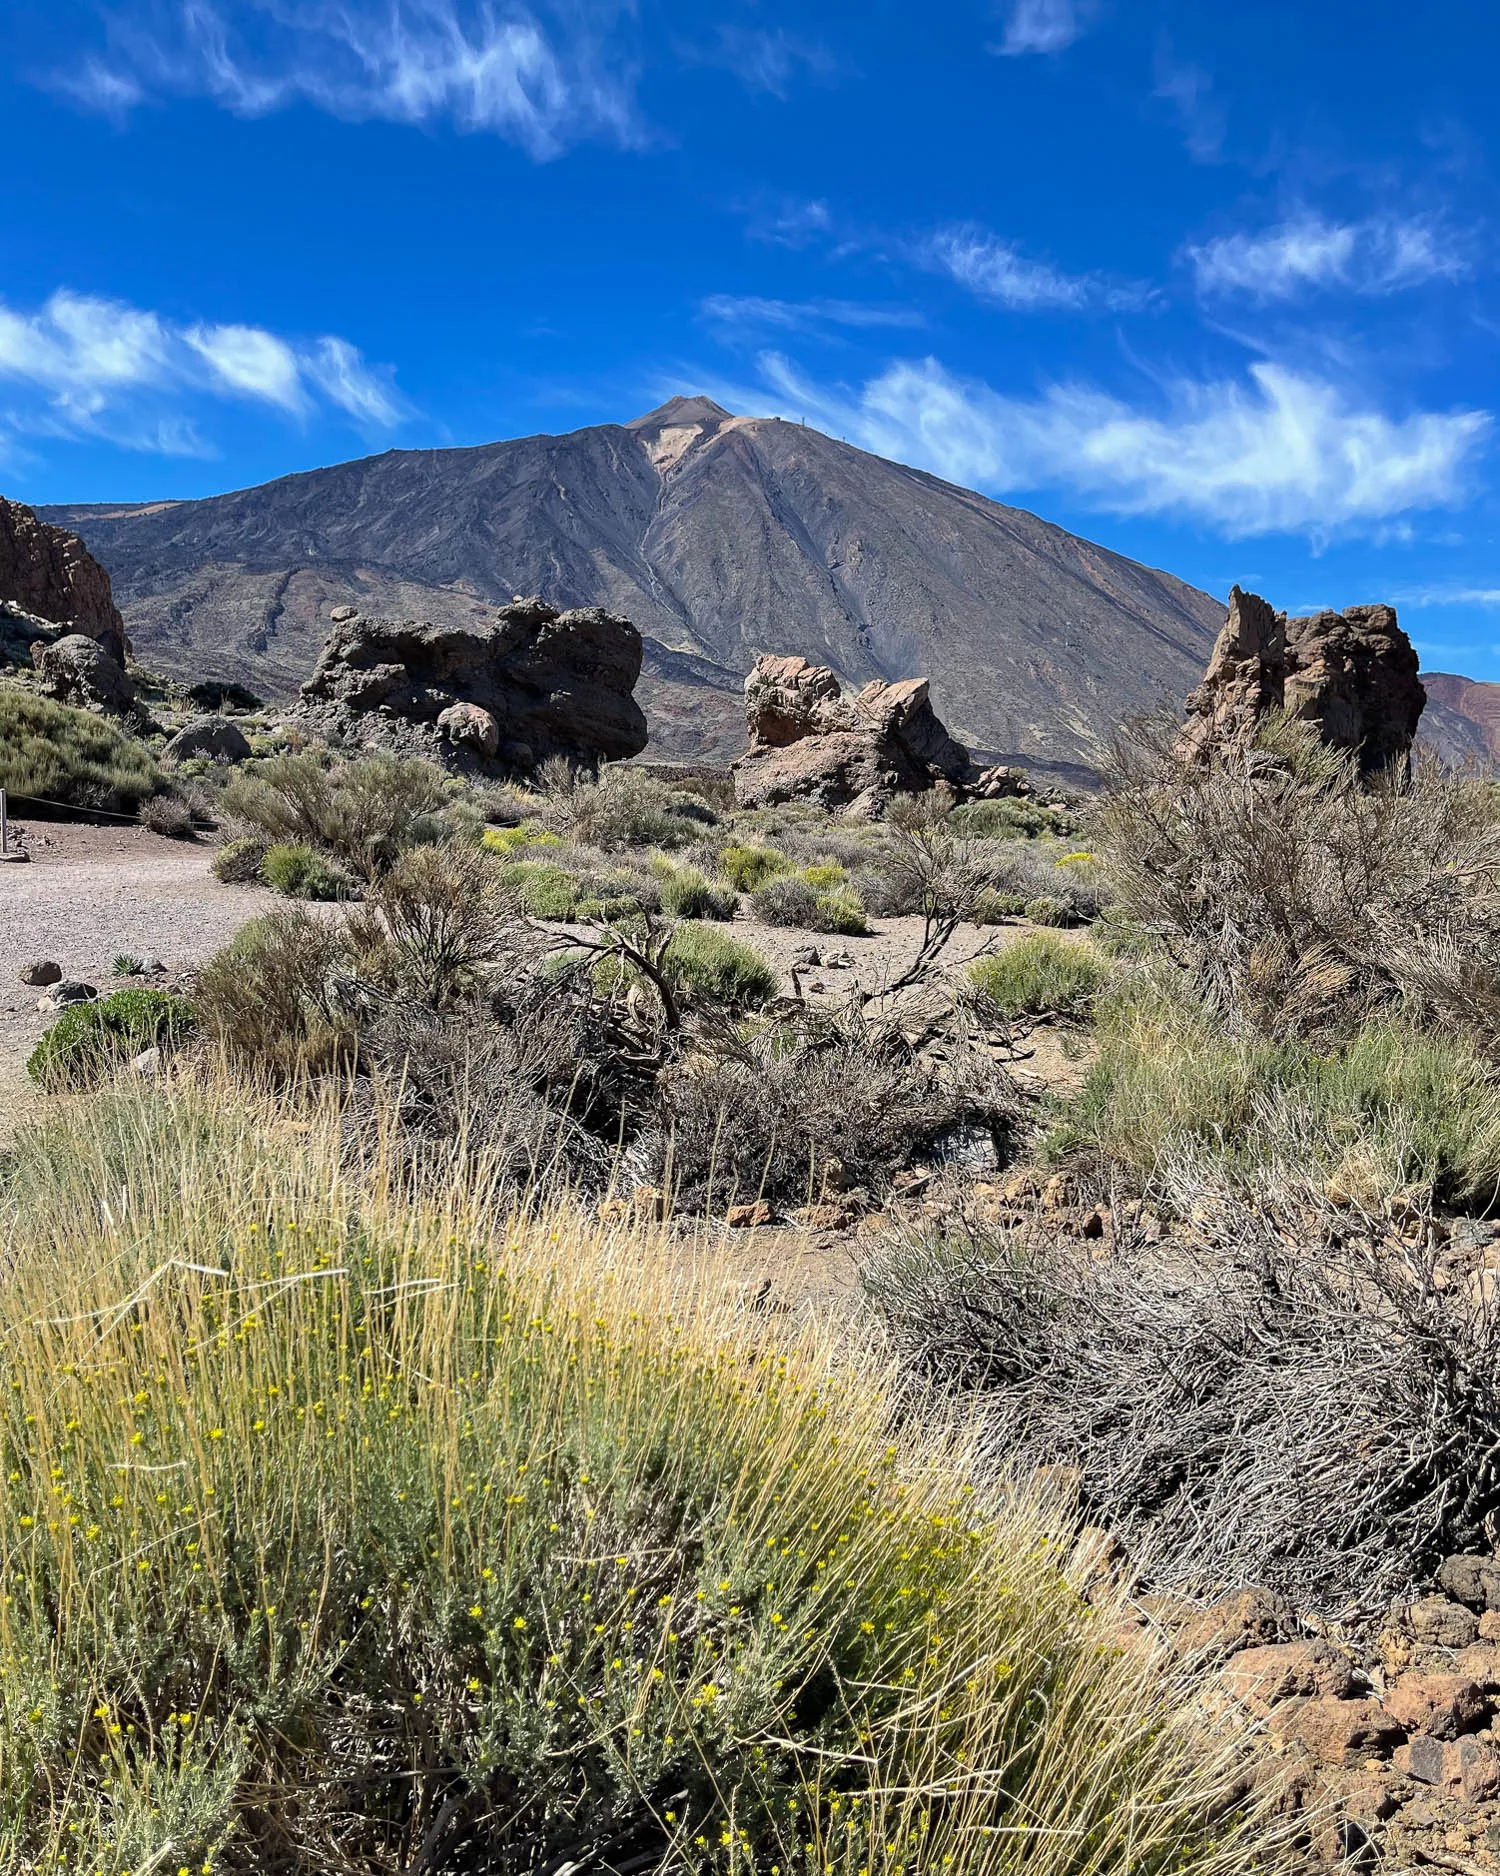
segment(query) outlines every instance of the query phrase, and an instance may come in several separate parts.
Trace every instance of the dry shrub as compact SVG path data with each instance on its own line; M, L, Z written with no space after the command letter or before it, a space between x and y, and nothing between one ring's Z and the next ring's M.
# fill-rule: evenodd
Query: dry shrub
M365 914L349 921L349 943L365 964L394 988L434 1008L441 1008L473 988L481 968L497 963L516 947L515 900L505 887L501 870L478 848L422 846L404 853L371 889Z
M325 1071L352 1057L355 1045L354 1024L336 1001L332 979L342 963L342 937L337 927L297 906L276 910L244 927L232 942L204 965L196 980L193 998L208 1032L234 1061L258 1074L283 1079Z
M441 770L424 761L376 754L326 767L314 754L278 756L236 771L222 797L225 813L277 841L306 842L331 854L365 878L373 878L390 866L404 849L444 831L434 817L448 802L453 789Z
M1280 1203L1225 1208L1187 1244L1151 1249L1123 1241L1101 1257L1099 1245L964 1238L908 1242L866 1269L865 1282L911 1376L969 1392L978 1402L984 1446L996 1468L1077 1467L1086 1514L1119 1533L1150 1583L1205 1592L1248 1583L1268 1584L1310 1614L1376 1616L1451 1551L1487 1546L1492 1519L1500 1512L1500 1315L1492 1292L1457 1279L1430 1244L1412 1245L1378 1219L1285 1201Z
M1408 782L1397 773L1363 786L1352 758L1327 748L1304 726L1272 718L1254 746L1223 750L1205 767L1182 762L1172 752L1173 725L1145 722L1117 748L1114 788L1095 814L1096 846L1125 918L1155 934L1231 1021L1266 1033L1305 1034L1344 1027L1403 997L1418 1000L1434 1018L1472 1023L1492 1041L1500 1039L1500 802L1490 783L1419 759Z

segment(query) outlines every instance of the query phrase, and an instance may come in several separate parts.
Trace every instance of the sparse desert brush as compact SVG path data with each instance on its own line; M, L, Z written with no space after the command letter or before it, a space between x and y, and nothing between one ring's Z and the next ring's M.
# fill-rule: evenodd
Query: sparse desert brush
M1109 964L1085 941L1068 941L1044 932L1032 933L993 955L978 959L968 969L977 996L1003 1019L1045 1014L1075 1017L1087 1013L1109 976Z
M223 1088L98 1096L22 1133L0 1191L11 1270L0 1296L8 1382L0 1398L0 1862L7 1868L399 1871L466 1867L474 1851L539 1868L594 1850L611 1865L727 1872L1140 1872L1225 1876L1275 1855L1224 1815L1228 1768L1148 1666L1110 1646L1110 1621L1068 1587L1057 1529L1026 1500L972 1497L953 1449L897 1439L878 1361L837 1362L834 1344L715 1299L660 1239L612 1235L568 1212L510 1212L467 1157L414 1200L380 1152L356 1165L334 1107L289 1118Z
M440 769L425 761L375 754L348 761L327 763L312 753L276 756L238 769L222 793L224 813L254 828L273 841L316 846L363 878L377 877L405 849L446 831L438 816L453 796L453 786Z
M719 816L701 796L672 788L627 762L606 767L596 780L558 760L543 765L542 777L545 812L550 820L573 839L610 851L630 847L672 850L689 844L719 822Z
M731 883L712 880L697 867L667 861L663 855L652 866L660 887L662 909L670 915L687 920L731 921L737 908L738 894Z
M1431 1033L1392 1019L1370 1023L1342 1042L1321 1045L1226 1034L1213 1011L1186 998L1128 984L1103 1001L1096 1027L1101 1047L1080 1095L1067 1107L1051 1140L1052 1154L1080 1153L1137 1184L1160 1186L1190 1206L1196 1181L1205 1177L1249 1191L1268 1180L1287 1178L1336 1182L1355 1169L1370 1202L1415 1188L1448 1204L1486 1212L1500 1202L1500 1096L1490 1066L1463 1035Z
M67 807L132 812L159 789L162 780L155 759L145 747L96 714L51 702L15 688L0 687L0 788L20 800L58 803Z
M1231 1024L1274 1036L1347 1033L1370 1014L1402 1004L1440 1022L1468 1027L1493 1047L1500 1039L1500 796L1487 780L1419 759L1408 779L1395 770L1366 785L1352 757L1323 745L1306 724L1270 717L1252 747L1230 746L1202 765L1178 759L1174 726L1147 721L1116 746L1114 785L1093 816L1094 846L1126 920L1162 940Z
M265 883L286 897L316 901L336 901L352 897L356 888L346 871L312 846L302 843L278 842L266 848L260 858L258 873Z
M732 1009L758 1008L775 995L779 986L776 973L761 953L749 944L701 924L685 924L674 930L663 955L663 968L676 988L701 999Z

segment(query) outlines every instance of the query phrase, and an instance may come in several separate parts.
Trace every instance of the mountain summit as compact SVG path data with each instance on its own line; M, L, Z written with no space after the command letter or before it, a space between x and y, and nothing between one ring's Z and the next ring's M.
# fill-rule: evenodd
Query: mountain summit
M311 674L335 607L352 604L366 614L462 623L523 593L566 607L600 604L635 621L645 638L645 672L639 691L659 755L724 759L744 747L742 681L760 653L801 654L834 670L847 686L926 675L939 716L982 757L1050 765L1090 764L1119 720L1168 696L1179 701L1200 676L1225 612L1219 600L1041 520L783 419L738 417L705 396L675 397L637 420L462 449L395 451L200 501L44 511L78 529L107 570L140 658L170 673L233 680L284 697Z

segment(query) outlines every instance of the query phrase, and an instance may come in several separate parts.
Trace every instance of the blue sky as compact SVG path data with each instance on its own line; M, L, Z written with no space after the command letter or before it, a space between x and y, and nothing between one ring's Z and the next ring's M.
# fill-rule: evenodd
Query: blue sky
M740 413L788 415L1035 511L1221 594L1237 579L1290 610L1394 598L1429 667L1500 678L1500 270L1496 266L1500 11L1485 4L1136 0L347 0L5 0L0 10L0 111L11 161L0 230L0 491L34 503L197 496L378 449L458 444L629 418L676 390L708 390Z

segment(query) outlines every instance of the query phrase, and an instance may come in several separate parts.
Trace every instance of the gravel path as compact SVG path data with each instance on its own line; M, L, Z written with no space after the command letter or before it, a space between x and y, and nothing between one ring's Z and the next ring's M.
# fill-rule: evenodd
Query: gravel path
M260 888L223 886L209 875L211 845L170 841L137 828L100 828L35 822L17 827L32 857L30 865L0 865L0 1137L10 1130L37 1098L23 1068L30 1050L54 1017L36 1008L41 992L20 984L19 970L31 960L49 958L59 963L66 976L109 987L111 960L120 953L154 954L175 971L200 964L269 904L271 895Z

